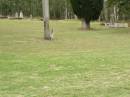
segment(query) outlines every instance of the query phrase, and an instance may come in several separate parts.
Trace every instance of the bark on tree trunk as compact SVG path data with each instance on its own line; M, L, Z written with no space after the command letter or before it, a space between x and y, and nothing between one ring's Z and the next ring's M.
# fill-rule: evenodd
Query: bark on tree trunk
M51 33L49 27L49 21L48 20L44 20L44 39L47 40L51 40Z
M44 23L44 39L47 40L51 40L52 39L51 35L52 37L51 33L52 34L50 31L49 24L49 17L50 19L49 12L49 0L42 0L43 2L42 1L43 5L43 9Z
M85 30L90 30L90 21L85 21L83 18L82 21L82 29Z

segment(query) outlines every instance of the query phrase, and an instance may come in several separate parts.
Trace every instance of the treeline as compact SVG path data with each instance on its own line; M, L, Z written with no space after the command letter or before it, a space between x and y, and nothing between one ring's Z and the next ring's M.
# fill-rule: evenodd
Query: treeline
M104 9L101 16L104 18L102 19L105 19L107 21L115 21L122 20L126 20L130 19L130 0L105 0L104 5Z
M10 15L8 16L14 16L16 12L19 13L20 13L21 10L24 14L24 16L30 16L32 14L34 16L42 16L42 8L41 10L42 5L41 0L0 0L0 14L6 16Z
M0 0L0 15L7 16L15 16L16 13L20 13L22 11L24 15L24 16L29 17L29 16L38 17L42 17L42 0ZM73 12L71 8L71 6L69 0L50 0L50 16L52 19L56 19L71 18L73 17Z
M29 16L36 17L42 17L42 0L0 0L0 16L15 16L16 13L20 13L22 11L24 15L24 17L31 17ZM109 21L113 19L118 20L130 19L130 0L105 0L104 7L104 9L101 14L100 19L103 20ZM73 13L70 2L70 0L49 0L50 6L50 15L51 19L68 19L73 18L76 16Z

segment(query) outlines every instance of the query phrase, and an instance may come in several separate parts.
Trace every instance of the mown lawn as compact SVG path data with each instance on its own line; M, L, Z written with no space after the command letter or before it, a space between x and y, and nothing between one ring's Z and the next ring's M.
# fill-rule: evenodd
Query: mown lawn
M80 31L80 21L51 21L55 34L55 39L52 41L47 41L43 40L42 25L43 27L42 21L30 20L24 20L18 21L12 20L0 20L0 97L130 97L130 28L110 29L99 25L99 23L92 23L94 30L88 31Z

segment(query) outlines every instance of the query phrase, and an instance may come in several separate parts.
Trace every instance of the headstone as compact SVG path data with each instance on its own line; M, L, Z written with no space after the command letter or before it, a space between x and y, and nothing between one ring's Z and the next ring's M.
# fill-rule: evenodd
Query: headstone
M79 18L75 15L74 14L74 19L78 19Z
M33 17L31 13L30 18L31 20Z
M23 13L24 12L20 11L20 15L19 18L23 19L24 18Z
M15 18L18 18L18 12L15 13Z
M129 27L128 23L105 23L106 28L107 27L116 28L125 28Z

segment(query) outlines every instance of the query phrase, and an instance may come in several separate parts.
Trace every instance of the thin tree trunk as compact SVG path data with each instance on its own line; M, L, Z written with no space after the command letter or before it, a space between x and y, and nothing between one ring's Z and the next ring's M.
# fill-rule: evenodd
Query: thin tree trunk
M65 19L68 19L68 10L66 6L65 11Z
M65 19L68 19L68 10L67 5L67 1L65 1Z
M117 13L116 6L114 6L114 19L116 23L117 21Z
M90 22L86 21L83 19L82 20L82 29L85 30L90 30Z
M49 12L49 0L42 0L43 2L42 1L43 5L43 9L44 23L44 39L47 40L51 40L52 39L50 30L49 25L49 17L50 19Z
M107 0L105 0L104 5L104 10L105 22L109 22L108 15L108 10L107 5L108 7L107 3Z

